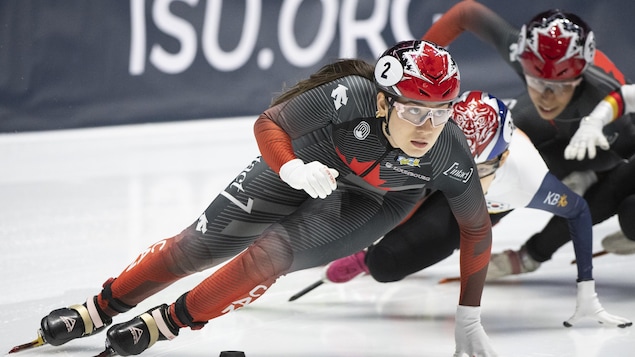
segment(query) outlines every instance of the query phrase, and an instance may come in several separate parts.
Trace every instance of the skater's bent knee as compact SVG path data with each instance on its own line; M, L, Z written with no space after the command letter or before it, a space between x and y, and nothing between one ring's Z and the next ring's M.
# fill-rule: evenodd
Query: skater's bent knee
M288 241L276 233L270 232L255 241L253 245L248 248L249 255L254 265L259 273L265 276L269 276L282 275L288 271L293 261L293 252L291 246Z
M389 250L378 247L375 247L375 249L369 250L366 257L366 263L372 277L379 282L393 282L401 280L406 276L399 269L399 263L397 257Z

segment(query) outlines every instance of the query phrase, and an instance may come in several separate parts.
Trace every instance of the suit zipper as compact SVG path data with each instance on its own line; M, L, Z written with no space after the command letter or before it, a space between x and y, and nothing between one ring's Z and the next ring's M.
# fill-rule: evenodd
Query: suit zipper
M365 176L377 166L388 154L388 153L393 150L387 148L387 149L379 159L374 162L371 166L359 175L360 177L364 177Z

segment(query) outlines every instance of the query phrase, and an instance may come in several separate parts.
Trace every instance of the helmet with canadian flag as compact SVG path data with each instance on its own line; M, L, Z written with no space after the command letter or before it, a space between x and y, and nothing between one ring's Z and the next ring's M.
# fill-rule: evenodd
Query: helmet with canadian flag
M549 80L568 80L573 79L581 75L589 64L593 63L595 52L595 40L594 35L589 26L577 16L557 9L553 9L541 13L537 15L521 28L517 46L511 55L519 60L525 74L538 78Z
M458 67L449 52L443 48L431 42L418 40L401 41L383 53L376 62L374 75L377 87L388 95L397 98L401 97L409 101L424 102L449 102L455 99L459 95L460 87L460 75Z
M499 156L509 147L514 129L511 113L503 102L489 93L478 91L467 91L460 96L453 104L454 118L455 121L465 134L471 151L476 163L479 164L493 159Z

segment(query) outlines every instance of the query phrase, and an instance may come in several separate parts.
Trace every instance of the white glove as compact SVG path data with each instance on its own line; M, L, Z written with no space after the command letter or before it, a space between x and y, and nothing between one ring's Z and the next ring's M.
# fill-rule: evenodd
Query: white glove
M587 318L598 321L599 323L623 328L632 326L632 322L625 318L609 314L601 305L595 291L595 281L593 280L578 282L577 285L577 304L575 312L573 316L563 323L565 327L571 327L575 323L584 318Z
M314 161L306 164L300 159L293 159L281 166L279 174L282 180L293 188L306 191L312 198L324 198L332 193L337 188L337 182L335 178L339 175L337 170L329 168L318 161Z
M490 345L490 341L481 324L480 315L481 307L476 307L459 305L456 312L455 331L455 337L456 349L453 357L461 357L465 354L471 357L493 357L498 356Z
M591 170L585 171L574 171L572 172L562 180L562 183L566 185L570 189L580 196L584 196L584 195L588 188L597 182L598 178L595 172Z
M576 159L580 161L584 159L588 151L589 160L595 158L596 154L596 146L597 146L604 150L608 150L610 146L602 131L604 124L601 118L586 116L581 119L579 128L570 140L569 145L565 148L564 155L565 159L570 160Z

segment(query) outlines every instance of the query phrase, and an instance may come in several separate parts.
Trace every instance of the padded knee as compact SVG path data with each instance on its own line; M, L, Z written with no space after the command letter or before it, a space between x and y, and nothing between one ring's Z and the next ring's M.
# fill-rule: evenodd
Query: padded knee
M293 261L293 252L289 242L277 233L273 232L268 232L253 243L249 250L249 259L245 260L250 264L253 269L248 269L248 273L254 273L260 275L255 279L260 279L273 276L280 276L288 271Z
M270 232L265 234L246 250L223 266L189 292L186 297L174 306L175 315L182 324L194 327L211 319L250 304L261 296L282 275L288 271L293 259L293 252L288 242L276 233Z
M385 283L398 281L403 279L407 274L400 269L399 259L393 253L390 249L376 245L369 247L366 256L366 264L372 277L377 281Z

